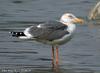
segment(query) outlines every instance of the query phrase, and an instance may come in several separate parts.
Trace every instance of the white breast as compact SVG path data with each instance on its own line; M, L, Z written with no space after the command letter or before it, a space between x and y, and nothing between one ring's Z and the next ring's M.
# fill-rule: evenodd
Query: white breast
M68 28L67 31L72 34L75 30L76 28L75 24L68 24Z

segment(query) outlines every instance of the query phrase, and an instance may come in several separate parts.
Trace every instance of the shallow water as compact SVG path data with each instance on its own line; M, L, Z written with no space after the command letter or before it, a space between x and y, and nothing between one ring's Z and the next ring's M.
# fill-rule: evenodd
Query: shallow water
M60 73L100 73L100 25L98 24L93 24L97 21L92 22L88 22L87 17L91 9L95 4L98 0L52 0L54 1L50 0L0 0L0 73L14 73L12 72L21 73L55 73L53 72ZM75 31L75 35L73 39L68 43L59 47L60 55L60 65L58 71L56 71L52 70L51 61L51 46L45 45L40 43L29 41L20 40L16 38L10 37L12 36L8 33L11 31L23 31L23 29L33 24L37 24L37 23L49 20L55 20L59 19L62 14L66 12L70 12L81 18L85 19L87 21L84 26L77 25L77 30Z

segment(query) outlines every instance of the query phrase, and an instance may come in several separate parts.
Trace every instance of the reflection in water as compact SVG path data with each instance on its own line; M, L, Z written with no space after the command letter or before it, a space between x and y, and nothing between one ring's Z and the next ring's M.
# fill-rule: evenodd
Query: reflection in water
M18 0L20 1L17 0L12 2L16 4L22 3L22 1Z

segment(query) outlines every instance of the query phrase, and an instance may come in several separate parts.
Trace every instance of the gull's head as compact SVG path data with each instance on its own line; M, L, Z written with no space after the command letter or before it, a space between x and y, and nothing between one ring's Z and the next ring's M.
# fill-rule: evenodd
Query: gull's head
M78 23L82 24L83 23L83 19L78 18L74 15L70 13L67 13L63 14L60 20L60 22L64 23L65 24L71 24Z

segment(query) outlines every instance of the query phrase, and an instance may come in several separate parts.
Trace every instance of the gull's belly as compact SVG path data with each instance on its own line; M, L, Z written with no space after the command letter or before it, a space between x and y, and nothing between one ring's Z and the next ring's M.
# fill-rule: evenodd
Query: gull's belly
M45 40L37 40L35 41L41 42L45 44L52 45L61 45L66 43L71 40L72 36L71 34L68 34L62 37L62 38L51 41Z
M66 43L71 40L72 36L73 35L68 34L70 35L66 35L59 39L52 41L51 44L57 45L61 45Z

